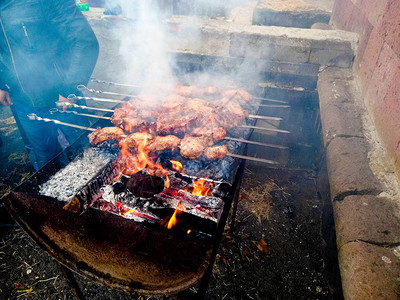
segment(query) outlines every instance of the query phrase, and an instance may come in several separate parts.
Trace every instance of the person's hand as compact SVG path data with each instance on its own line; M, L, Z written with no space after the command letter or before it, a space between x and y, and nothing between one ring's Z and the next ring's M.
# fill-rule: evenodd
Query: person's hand
M0 89L0 102L2 105L9 106L13 105L13 103L10 96L8 92Z
M75 101L64 97L61 95L59 95L59 99L58 101L67 103L71 103L71 105L63 105L62 109L64 110L62 111L66 111L69 108L73 107L73 105L75 102Z

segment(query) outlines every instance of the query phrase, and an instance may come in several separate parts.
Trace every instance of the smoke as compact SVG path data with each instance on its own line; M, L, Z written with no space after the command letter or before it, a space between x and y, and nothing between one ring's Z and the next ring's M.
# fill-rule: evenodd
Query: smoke
M125 66L123 78L126 83L141 84L145 90L156 84L170 85L174 84L176 80L171 71L174 67L174 63L168 53L166 29L163 20L165 12L162 8L157 5L161 1L141 0L121 0L117 1L113 0L108 0L106 4L106 8L113 9L119 4L122 10L123 21L115 30L116 37L119 37L120 43L119 55L121 56Z
M199 52L207 53L210 47L217 49L221 47L218 35L213 33L209 34L203 30L202 18L197 18L196 23L183 25L176 33L169 23L164 20L172 14L173 6L180 13L188 15L194 14L199 16L203 13L209 17L216 18L225 18L229 21L231 8L240 5L245 5L250 0L234 0L229 2L221 0L200 0L195 3L191 0L170 1L150 0L106 0L106 8L111 9L119 5L122 10L122 22L115 29L115 34L120 42L119 54L123 60L125 68L123 78L124 82L143 86L142 93L148 93L158 85L172 88L179 81L185 84L208 85L216 85L228 87L238 86L234 79L243 78L254 78L254 74L257 70L253 59L244 57L235 67L235 72L234 76L228 72L217 74L216 68L208 68L207 73L203 70L196 73L189 69L189 75L177 77L174 71L178 70L173 51L183 52L187 49L195 49Z

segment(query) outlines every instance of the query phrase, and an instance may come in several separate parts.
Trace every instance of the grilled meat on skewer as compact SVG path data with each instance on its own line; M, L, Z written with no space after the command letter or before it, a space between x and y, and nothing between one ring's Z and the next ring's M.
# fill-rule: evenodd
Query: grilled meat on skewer
M175 92L180 95L187 97L193 97L191 98L209 96L218 95L223 91L222 89L217 87L211 86L206 87L188 86L177 84L175 88Z
M103 127L105 128L98 127L97 129L88 135L89 141L91 144L95 144L96 145L108 140L120 140L124 134L124 132L121 128L117 127Z
M157 136L153 138L147 147L147 148L150 152L168 150L166 149L170 149L173 151L177 149L181 141L181 139L173 135L169 135L167 136Z
M190 159L195 159L201 156L203 152L205 147L204 143L204 139L200 137L185 136L185 138L181 140L180 146L180 152L181 156Z
M126 105L125 105L121 108L116 108L111 118L111 122L118 127L125 124L132 123L133 120L137 119L137 111L133 108Z
M121 140L120 142L120 146L124 144L125 145L130 148L136 148L146 140L146 144L147 144L151 143L154 138L155 137L150 134L145 132L137 132L130 134Z
M205 156L210 159L221 159L225 157L227 155L228 151L226 145L220 145L222 146L217 146L209 147L205 148L204 153Z
M231 90L226 90L222 93L223 97L227 98L230 100L237 101L235 102L242 103L246 103L252 100L253 100L253 96L248 92L246 90L240 89L229 89Z
M160 113L157 119L157 125L156 129L158 133L165 134L171 133L175 134L179 134L187 132L190 127L199 116L199 113L195 111L185 110L178 110L167 113L161 114Z

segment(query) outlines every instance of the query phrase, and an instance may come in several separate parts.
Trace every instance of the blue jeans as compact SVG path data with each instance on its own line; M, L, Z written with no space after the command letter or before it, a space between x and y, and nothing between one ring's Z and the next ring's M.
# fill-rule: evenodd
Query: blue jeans
M59 152L72 143L83 134L88 134L83 130L56 124L52 122L48 122L36 120L31 120L26 116L29 114L34 113L39 117L53 119L73 124L84 126L90 126L87 118L77 116L70 114L62 113L50 114L49 109L43 109L41 110L29 108L25 106L14 104L13 107L13 112L19 120L19 125L24 133L36 158L36 162L34 165L36 169L43 167L48 162L56 156Z

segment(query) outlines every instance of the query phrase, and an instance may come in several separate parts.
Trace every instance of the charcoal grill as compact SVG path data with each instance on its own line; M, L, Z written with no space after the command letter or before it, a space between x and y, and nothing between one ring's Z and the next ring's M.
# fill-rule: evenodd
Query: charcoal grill
M241 159L229 157L229 163L223 160L209 165L216 170L229 165L228 176L221 176L225 184L222 198L224 202L223 211L217 226L210 233L190 235L178 230L170 230L147 223L139 223L112 213L94 208L84 201L80 203L84 209L79 208L79 213L64 210L65 203L55 198L38 194L39 189L53 174L69 165L63 159L66 155L71 161L89 147L87 137L85 133L78 140L36 173L4 197L5 206L16 221L39 245L53 256L59 263L80 274L114 289L148 295L169 295L178 293L192 287L201 280L200 289L206 287L216 253L233 199L237 197L244 163ZM244 154L246 145L235 140L227 142L236 149L235 153ZM253 129L247 128L235 133L238 138L247 138ZM193 170L203 168L205 162L193 162ZM105 120L100 120L93 125L102 127L108 124ZM254 120L248 119L246 124L250 127L254 124Z

